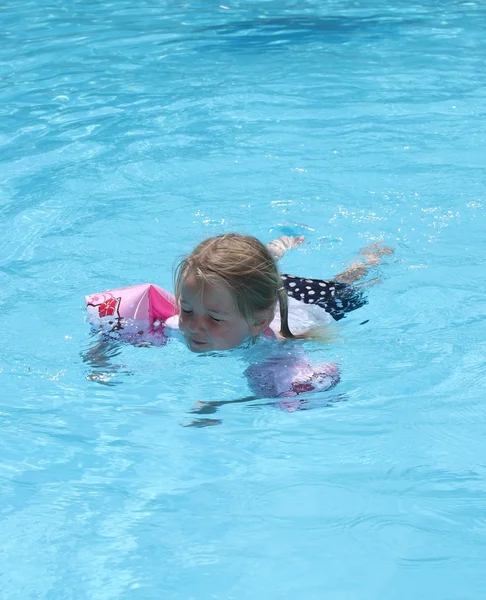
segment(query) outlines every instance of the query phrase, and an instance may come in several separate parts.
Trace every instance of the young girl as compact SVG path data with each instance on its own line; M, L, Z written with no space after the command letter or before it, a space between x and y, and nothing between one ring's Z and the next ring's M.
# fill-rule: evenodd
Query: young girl
M349 284L363 276L371 265L376 265L381 255L391 252L388 248L375 246L364 250L365 261L353 265L330 281L307 279L280 274L275 257L282 256L286 249L301 242L301 238L280 238L266 247L254 237L232 234L228 234L204 240L179 266L176 275L176 298L181 313L167 322L168 327L179 327L191 351L198 352L232 349L263 334L278 339L303 339L313 337L313 328L329 322L328 314L338 321L348 312L366 303L361 293Z
M338 366L331 364L311 365L299 347L278 343L292 340L329 338L327 328L330 321L341 319L348 312L367 303L362 293L353 283L359 280L391 250L385 246L375 245L360 251L363 258L329 281L302 278L280 273L276 262L289 248L302 244L303 238L282 237L266 246L254 237L235 234L224 234L204 241L182 261L176 271L175 298L157 286L135 286L149 290L141 299L135 299L127 293L128 288L87 297L88 308L103 318L107 315L119 335L127 332L134 339L151 341L179 329L190 351L198 353L224 351L252 345L261 339L271 343L270 358L254 361L248 354L249 366L245 372L251 389L256 397L294 397L304 392L329 389L339 381ZM124 318L123 311L146 305L146 321ZM87 360L93 364L103 365L99 350L91 350Z

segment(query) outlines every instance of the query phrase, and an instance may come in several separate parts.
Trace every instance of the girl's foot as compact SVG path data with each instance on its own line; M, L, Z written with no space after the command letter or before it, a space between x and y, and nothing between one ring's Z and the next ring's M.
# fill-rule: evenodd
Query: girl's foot
M379 242L378 242L361 249L359 253L364 257L364 261L356 262L352 264L344 271L336 275L333 279L341 283L352 284L366 276L371 268L379 265L382 260L382 257L394 253L393 249Z
M276 259L280 259L284 255L286 251L294 247L299 246L303 244L305 240L304 236L282 236L274 240L266 245L272 255Z

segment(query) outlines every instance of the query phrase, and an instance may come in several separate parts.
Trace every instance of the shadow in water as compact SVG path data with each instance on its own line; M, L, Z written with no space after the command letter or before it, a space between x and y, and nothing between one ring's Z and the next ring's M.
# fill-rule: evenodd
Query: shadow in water
M307 44L315 42L344 43L355 37L370 36L374 38L398 34L402 26L415 25L420 21L407 19L376 15L365 17L351 17L331 16L323 17L307 15L297 15L286 17L262 17L252 20L237 21L208 26L195 30L195 33L214 34L220 38L203 37L206 42L212 39L213 43L206 44L208 47L215 46L221 47L221 41L225 41L227 45L236 49L260 48L292 44Z

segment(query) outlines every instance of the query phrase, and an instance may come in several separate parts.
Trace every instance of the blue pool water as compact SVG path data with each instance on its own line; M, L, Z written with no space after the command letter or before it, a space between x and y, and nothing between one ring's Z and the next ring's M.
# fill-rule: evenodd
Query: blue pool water
M486 118L486 7L480 1L350 0L173 1L12 0L0 8L3 39L0 49L0 297L2 332L0 348L0 596L5 599L334 600L483 599L486 582L486 412L483 406L486 375L486 214L485 210ZM256 235L266 242L281 233L306 234L308 243L284 258L284 271L325 278L340 270L367 243L380 240L396 248L394 257L379 272L383 282L369 291L369 304L340 323L344 343L307 349L315 359L338 361L343 375L338 391L347 400L319 410L290 414L253 403L225 405L216 413L220 426L188 429L191 407L198 400L232 400L250 393L234 357L196 357L176 342L165 348L123 347L97 380L81 357L93 343L83 316L83 294L149 280L171 289L171 271L176 260L206 236L235 230Z

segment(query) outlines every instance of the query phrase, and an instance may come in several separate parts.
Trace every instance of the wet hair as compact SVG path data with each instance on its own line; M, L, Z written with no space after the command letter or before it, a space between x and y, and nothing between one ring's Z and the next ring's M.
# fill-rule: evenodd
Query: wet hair
M232 295L238 311L248 322L261 311L275 310L279 304L281 327L280 334L286 339L300 339L309 338L307 334L295 335L290 331L288 321L288 301L287 294L283 287L279 270L276 262L265 245L254 237L231 233L209 238L202 242L185 258L179 263L175 273L175 293L177 301L180 303L181 287L187 276L193 275L202 282L214 282L225 285Z

